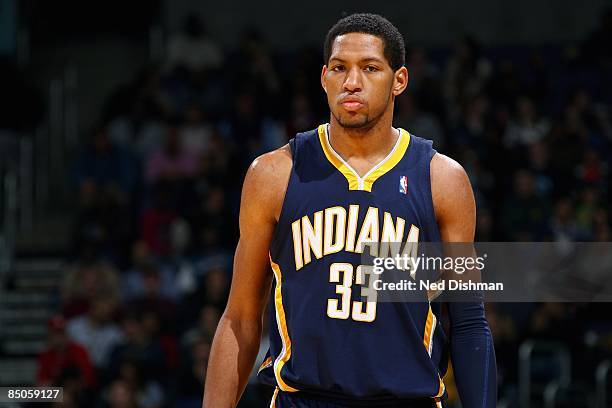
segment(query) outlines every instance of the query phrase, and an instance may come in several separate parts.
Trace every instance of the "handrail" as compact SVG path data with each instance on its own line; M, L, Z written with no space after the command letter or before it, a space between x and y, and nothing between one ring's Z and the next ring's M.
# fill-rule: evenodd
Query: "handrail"
M62 167L64 159L64 86L64 82L60 79L54 78L49 85L49 121L50 143L49 147L50 157L49 169L51 174L57 174Z
M67 166L65 160L68 152L78 144L78 133L77 70L72 66L65 66L63 77L54 79L49 82L47 95L49 108L46 121L30 133L21 133L9 132L6 138L3 134L2 167L0 171L2 210L1 218L2 226L0 233L0 287L2 286L12 263L16 239L20 233L33 231L37 219L43 219L50 208L50 192L59 185L60 194L66 186L65 182Z
M607 390L610 374L612 370L612 360L608 359L600 362L596 369L596 384L597 406L600 407L607 407L609 403L608 404L608 399Z
M22 135L19 142L19 179L18 183L19 193L19 231L31 231L33 227L33 191L34 187L33 170L33 141L29 135Z
M544 408L554 408L557 396L560 389L560 384L556 381L552 381L545 387L543 399L544 404Z
M34 153L35 157L34 164L35 181L34 188L34 200L36 212L36 216L41 215L48 204L49 194L49 189L50 173L49 169L50 163L50 138L48 125L41 125L36 129L34 139Z
M0 242L0 289L4 286L5 280L12 264L12 259L15 239L17 228L17 176L12 169L7 169L7 171L2 173L2 183L4 202L4 211L2 215L3 219L2 223L3 233Z
M527 340L519 347L519 398L522 408L529 408L531 404L531 360L532 356L535 351L545 351L553 353L559 362L560 368L559 377L556 379L561 387L569 384L571 377L571 358L566 346L560 343L541 341Z

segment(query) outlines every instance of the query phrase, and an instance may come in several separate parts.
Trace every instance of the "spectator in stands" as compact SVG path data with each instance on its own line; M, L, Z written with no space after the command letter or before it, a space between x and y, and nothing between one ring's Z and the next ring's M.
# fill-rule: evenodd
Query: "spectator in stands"
M566 115L571 116L583 131L586 135L584 140L587 142L589 147L600 149L610 143L610 119L608 111L604 106L593 103L591 94L586 88L576 88L570 93L568 105L566 109Z
M446 143L444 131L440 122L433 114L421 110L419 104L413 94L409 93L404 93L398 99L398 103L396 107L396 112L395 121L397 125L417 135L424 135L434 143L434 148L440 151L444 150Z
M602 242L608 242L612 241L612 228L609 221L609 214L606 210L602 208L595 213L593 218L595 235L597 241Z
M587 149L584 154L581 162L575 167L575 175L579 183L594 186L603 186L608 174L608 164L603 162L598 151L594 149Z
M579 339L576 338L580 336L580 330L576 330L579 323L575 318L577 310L577 306L573 304L548 302L540 304L531 316L529 331L529 336L533 338L548 340L564 341L570 345Z
M178 364L178 348L179 348L177 339L175 335L174 323L171 327L162 327L162 322L158 313L154 311L145 310L142 314L142 322L143 328L147 336L155 342L158 342L161 346L163 350L163 359L165 368L167 372L174 372ZM163 386L173 381L171 377L166 377L161 382Z
M600 190L591 186L587 186L582 191L576 206L575 217L576 221L580 228L586 231L594 232L596 214L601 210L605 208L602 201Z
M484 150L487 133L487 119L490 109L490 103L488 97L484 94L480 94L465 102L461 111L461 115L457 119L456 124L452 129L449 139L458 151L459 156L461 153L461 149L467 147L480 151Z
M97 385L95 389L90 386L83 380L83 376L81 370L73 366L66 369L63 372L59 382L57 385L63 387L63 392L64 402L72 403L76 407L92 406L96 400Z
M242 32L239 46L237 51L231 58L229 67L232 71L234 80L238 81L237 86L242 89L248 88L252 90L251 95L256 98L255 103L265 109L266 107L279 108L276 96L281 92L281 82L273 59L267 44L262 33L255 28L250 27Z
M86 348L95 367L99 369L104 367L108 364L108 360L110 353L114 347L122 341L121 333L118 327L113 321L117 300L104 295L92 299L89 310L86 314L74 318L68 322L67 330L71 338Z
M171 253L164 264L164 268L173 272L174 282L178 296L182 296L194 292L197 287L197 276L196 267L190 254L192 247L191 228L188 222L183 219L178 219L172 223L170 231Z
M498 377L501 377L500 382L508 382L517 380L516 358L518 350L517 343L517 329L513 321L510 316L506 315L498 308L496 303L486 303L487 320L490 326L492 334L495 340L496 356L498 363Z
M510 148L530 145L543 139L548 133L550 129L550 125L547 119L538 116L536 109L532 100L526 96L521 96L516 103L516 113L509 123L505 137L505 143Z
M563 123L553 125L547 141L547 148L549 149L550 163L552 169L555 175L555 192L558 194L568 194L573 190L575 181L575 169L581 157L583 157L584 145L583 138L579 136L577 127L568 120L566 115Z
M142 314L146 312L155 313L161 322L163 327L166 328L172 324L176 310L176 306L174 302L170 297L166 296L162 290L162 279L159 270L155 265L151 264L140 272L143 286L143 290L141 294L126 303L126 308L131 311ZM176 295L176 289L172 292Z
M529 148L529 169L533 174L535 178L535 187L538 195L542 197L548 197L553 193L555 185L554 173L550 165L550 156L548 146L542 141L531 144Z
M194 343L189 346L182 359L181 366L178 376L176 392L177 398L177 407L184 408L197 408L201 407L202 395L210 351L210 344L208 340L204 339L197 339Z
M314 129L318 124L318 120L313 109L312 103L306 94L302 93L297 93L292 97L290 117L288 121L288 125L290 129L290 134L301 132L307 129ZM280 140L277 142L284 142L278 144L277 147L283 144L286 140L282 141Z
M98 190L93 182L87 180L81 187L75 225L74 240L76 251L81 252L95 247L95 251L108 258L117 259L122 258L125 245L129 242L132 227L129 210L127 203L119 203L113 197Z
M152 204L142 212L140 223L141 232L140 236L150 250L156 255L162 257L169 255L171 251L170 230L173 223L179 215L172 205L171 191L171 187L165 183L159 183L152 189Z
M75 240L78 247L84 242L93 242L109 256L118 256L129 239L130 227L128 207L137 182L139 178L137 163L131 153L116 145L109 139L106 126L102 126L97 130L91 143L82 150L78 156L74 170L74 175L78 193L77 218Z
M410 92L402 94L402 96L412 94L417 101L421 110L438 115L439 118L444 115L444 105L442 93L440 86L440 71L438 67L430 61L428 56L425 50L421 48L413 48L407 54L407 61L406 65L410 73Z
M199 252L211 252L230 247L234 245L237 234L235 226L232 226L232 215L229 210L225 191L219 185L208 189L201 199L200 206L196 207L191 218L192 232L196 237L197 244Z
M181 137L180 129L176 125L172 124L167 127L163 146L154 152L147 158L146 169L146 181L151 184L162 181L172 184L176 184L193 178L196 174L198 167L198 155L184 147Z
M563 197L555 203L554 214L550 222L549 227L552 240L560 242L567 241L591 241L592 237L589 235L589 231L581 226L576 220L574 212L574 207L572 202L569 198Z
M212 343L212 340L221 315L221 310L215 306L207 305L201 309L199 320L196 327L194 327L185 333L182 339L182 344L189 346L195 343L197 340L202 339L206 340Z
M489 61L482 53L480 44L472 37L468 36L464 36L457 44L453 55L449 60L446 66L444 76L443 89L448 105L448 114L451 121L457 119L461 110L467 102L472 100L482 93L492 72L492 66Z
M76 396L71 391L64 388L62 395L62 402L57 401L50 405L53 408L78 408L81 406L78 401ZM94 406L92 404L88 406Z
M205 115L200 106L196 103L192 103L185 109L185 120L180 130L180 137L183 143L185 150L191 152L195 153L199 156L203 154L208 150L213 130L212 126L205 119Z
M127 386L134 392L138 408L161 408L163 405L165 397L163 389L160 384L150 379L146 379L142 371L142 367L137 364L139 363L128 358L121 365L118 379L124 381Z
M477 242L490 242L494 241L494 224L492 216L489 210L484 208L478 212L477 216L476 239Z
M476 201L481 209L486 203L485 196L490 196L492 191L495 187L495 180L493 175L490 170L486 168L485 163L479 160L476 150L471 148L465 148L461 150L461 160L474 189Z
M120 373L122 365L125 361L133 361L141 367L145 380L161 380L165 374L165 358L163 349L160 343L151 338L146 331L142 321L142 316L130 310L123 318L121 324L123 335L123 342L116 346L111 353L108 370L109 378L117 378Z
M90 144L83 149L77 158L74 173L76 185L81 194L83 188L93 188L97 194L105 194L116 203L124 203L127 199L126 195L131 192L135 184L137 171L135 162L128 153L113 143L108 136L107 127L103 126L97 129ZM88 197L86 193L82 199Z
M261 152L262 131L263 117L261 110L263 107L257 103L257 98L254 91L248 89L240 92L235 99L235 108L232 113L232 116L228 122L231 138L241 147L240 152L242 156L243 166L254 159L255 156Z
M158 147L163 139L164 127L161 120L171 116L174 109L170 96L165 88L158 68L154 66L149 66L136 73L134 80L116 90L109 98L106 104L104 117L108 118L108 130L109 138L116 144L129 151L140 160L148 155L153 149Z
M236 165L240 158L237 146L229 139L216 132L211 137L208 151L200 157L200 166L198 172L196 190L200 198L209 188L220 185L219 181L223 179L223 188L228 192L234 190L239 191L240 180L243 176L243 169Z
M195 292L183 298L180 307L180 311L178 314L180 321L180 326L185 330L191 329L201 315L201 311L204 306L209 305L217 309L220 314L225 307L226 300L229 292L229 276L224 267L218 264L213 264L206 271L203 280L199 285Z
M84 347L70 339L66 332L66 321L62 316L58 315L50 319L48 323L48 346L38 357L37 382L38 386L61 386L63 378L72 370L78 372L78 377L82 382L84 388L92 388L96 386L96 380L95 371L90 359L87 351Z
M99 403L98 408L138 408L137 400L134 389L124 380L116 379L105 390L103 399Z
M508 194L508 198L504 205L502 215L502 222L504 234L507 239L513 241L534 241L542 238L545 225L550 208L545 200L536 195L535 185L535 181L532 173L526 170L518 170L514 176L514 188L513 192Z
M205 294L205 303L215 306L222 310L225 308L225 303L229 289L229 281L227 272L223 269L218 267L210 270L206 273L204 282Z
M519 70L512 58L507 57L500 61L496 66L492 73L487 89L493 103L506 109L510 110L519 96L523 87L521 81Z
M92 299L104 296L113 299L118 299L119 293L119 284L118 273L110 264L97 261L81 262L77 263L70 268L65 277L61 287L61 295L64 314L68 317L72 317L86 312L89 308Z
M208 34L201 17L194 13L190 13L185 17L181 31L175 34L170 37L167 46L167 55L166 68L169 70L180 68L184 69L191 73L198 73L204 70L215 69L220 67L223 62L223 55L221 50L214 39Z
M178 291L176 283L175 272L164 264L159 264L150 252L148 245L145 241L140 240L134 243L132 251L132 268L124 274L122 281L123 299L127 302L140 298L146 294L146 279L151 273L158 274L160 281L160 291L163 296L170 299L175 299L178 295Z

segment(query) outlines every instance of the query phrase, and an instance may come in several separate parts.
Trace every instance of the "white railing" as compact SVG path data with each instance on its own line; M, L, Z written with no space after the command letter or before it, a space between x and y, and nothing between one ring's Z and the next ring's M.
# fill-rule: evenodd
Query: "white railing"
M566 386L570 383L571 375L571 360L569 351L566 346L560 343L528 340L523 343L519 350L519 398L521 408L527 408L531 407L532 391L534 391L534 382L532 378L533 364L534 356L538 355L546 358L555 363L555 368L552 370L558 370L550 378L545 379L543 383L538 385L537 390L542 392L542 397L544 397L545 387L552 382L556 383L560 386Z
M598 366L596 370L596 382L597 406L604 408L610 406L610 404L608 392L608 388L612 380L610 378L612 370L612 360L603 360Z

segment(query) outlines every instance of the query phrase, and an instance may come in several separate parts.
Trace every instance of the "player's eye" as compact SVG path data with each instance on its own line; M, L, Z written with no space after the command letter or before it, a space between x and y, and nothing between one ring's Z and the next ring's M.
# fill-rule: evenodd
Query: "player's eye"
M378 68L375 66L371 65L367 65L364 69L365 71L370 72L374 72L378 71Z
M332 71L337 72L343 72L345 69L346 68L342 65L336 65L332 67Z

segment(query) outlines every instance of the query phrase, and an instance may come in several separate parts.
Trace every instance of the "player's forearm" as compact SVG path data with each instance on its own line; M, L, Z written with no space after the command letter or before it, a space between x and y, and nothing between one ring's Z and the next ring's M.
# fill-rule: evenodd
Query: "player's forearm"
M203 408L235 408L246 385L256 357L261 337L262 326L260 321L246 321L228 317L224 314L219 323L212 345L206 378L203 403Z
M463 303L449 303L449 312L451 319L451 356L456 384L463 406L472 408L494 408L496 404L496 395L497 387L495 354L492 336L484 312L484 308L482 302L465 302Z

